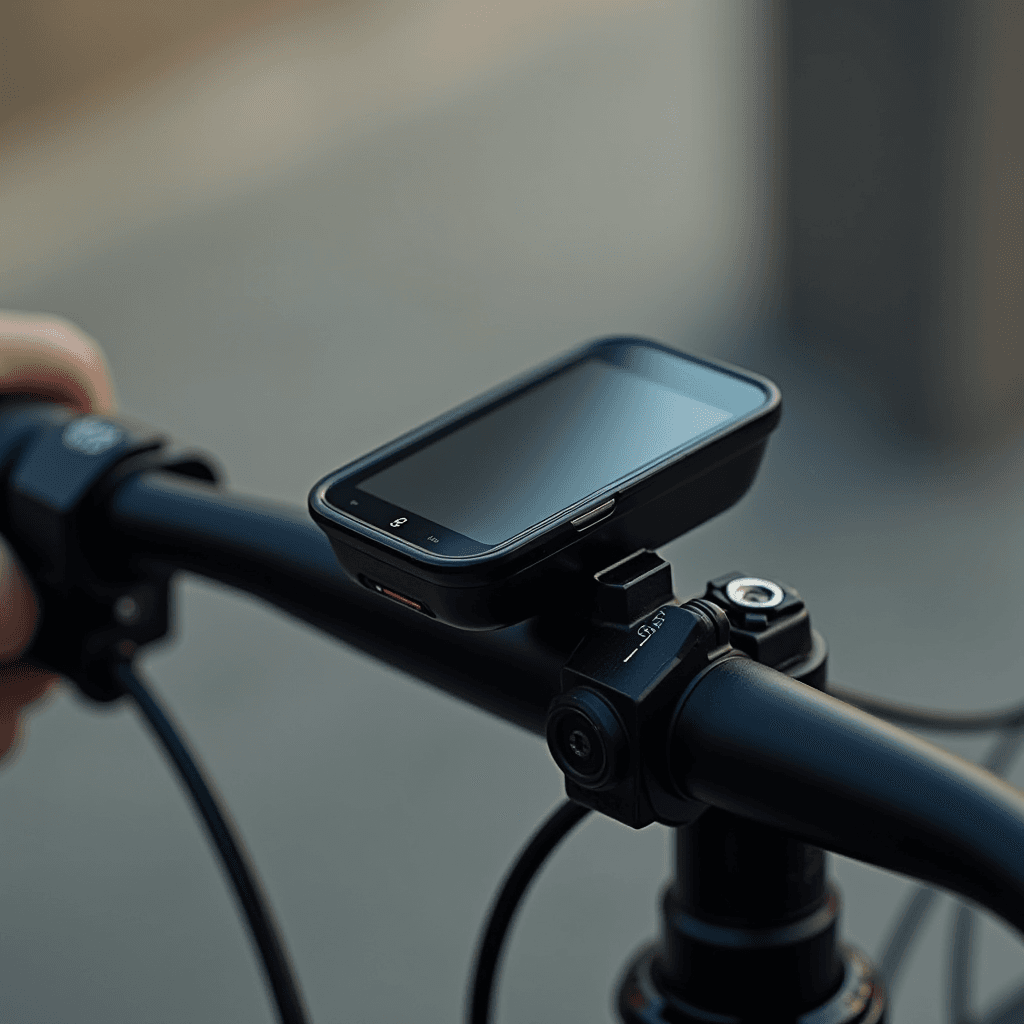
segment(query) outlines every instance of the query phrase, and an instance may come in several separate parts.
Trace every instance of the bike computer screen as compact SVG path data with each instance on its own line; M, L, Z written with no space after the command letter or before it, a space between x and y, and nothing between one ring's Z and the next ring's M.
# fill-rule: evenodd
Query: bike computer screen
M324 495L328 505L426 551L454 557L477 554L509 542L534 527L630 481L764 407L771 398L758 383L659 346L633 344L595 346L590 353L483 406L328 487Z

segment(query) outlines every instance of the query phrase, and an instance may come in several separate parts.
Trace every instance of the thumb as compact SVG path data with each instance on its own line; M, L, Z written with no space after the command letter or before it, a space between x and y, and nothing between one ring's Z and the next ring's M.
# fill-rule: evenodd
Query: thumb
M38 612L36 600L29 581L4 540L0 537L0 664L14 660L23 652L30 642L35 629Z
M13 665L3 664L14 660L22 653L31 641L38 615L37 602L28 580L6 543L0 537L0 758L6 758L16 743L22 728L22 713L27 706L42 697L50 688L56 678L53 673L24 663Z
M22 663L11 666L0 666L0 759L6 759L16 745L24 729L23 714L28 706L46 695L58 678L50 671Z

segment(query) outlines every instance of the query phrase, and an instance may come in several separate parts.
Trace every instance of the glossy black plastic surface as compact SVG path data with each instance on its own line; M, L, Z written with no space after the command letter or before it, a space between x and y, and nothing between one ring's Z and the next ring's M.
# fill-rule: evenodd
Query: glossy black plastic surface
M745 658L731 657L712 667L689 695L675 722L672 743L675 779L687 795L775 828L815 845L946 888L984 906L1024 933L1024 794L983 769L771 669Z
M690 682L728 647L727 623L708 614L700 601L681 606L666 604L632 624L597 626L589 631L562 672L562 693L549 710L547 734L549 749L566 776L566 796L636 829L654 822L675 825L693 821L705 807L698 802L682 798L668 780L664 753L673 710ZM606 750L607 770L587 772L589 758L580 757L571 740L574 735L583 737L584 750Z
M768 436L779 420L780 400L776 387L761 377L641 339L615 338L595 343L480 397L322 480L309 495L312 515L329 537L342 565L351 577L375 593L464 629L490 629L513 624L573 600L586 600L592 573L640 548L657 548L731 506L747 491L758 469ZM646 358L644 373L662 373L661 384L635 374L652 393L649 408L661 409L656 397L663 393L716 413L716 419L679 444L641 464L615 468L615 477L574 497L573 501L503 540L473 538L451 531L448 526L360 489L362 481L375 481L489 417L516 408L517 402L599 360L619 360L623 366ZM599 443L572 455L561 453L557 435L546 440L547 469L534 485L542 490L579 471L580 457L598 459ZM505 493L499 463L488 481L488 508L514 508L532 501L512 472ZM587 414L587 432L601 423L601 407L588 408L591 392L562 394L565 406ZM647 437L640 417L634 436ZM579 522L596 508L601 515Z
M628 977L620 1000L631 1010L624 1019L652 1019L679 1024L716 1019L736 1024L768 1019L795 1022L812 1011L835 1023L854 1024L871 1004L883 1005L882 992L870 990L860 1004L839 998L850 963L839 943L839 893L825 876L825 853L759 824L712 807L692 825L676 831L676 861L674 879L663 895L661 935L648 958L642 955L634 968L644 978ZM643 999L644 1016L628 1005L645 990L657 996ZM675 1012L658 1011L662 1004Z

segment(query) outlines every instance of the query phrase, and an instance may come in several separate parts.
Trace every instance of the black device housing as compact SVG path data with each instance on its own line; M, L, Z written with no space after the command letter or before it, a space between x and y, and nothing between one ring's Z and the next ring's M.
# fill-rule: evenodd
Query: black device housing
M112 683L112 664L129 661L140 647L162 639L170 630L169 570L164 566L134 564L123 541L105 522L104 503L119 482L149 469L211 483L218 477L209 459L201 454L168 450L165 438L151 429L122 418L81 414L25 396L0 397L4 429L0 442L0 532L10 540L31 580L40 611L39 624L24 657L73 680L82 692L100 703L117 699L123 691Z
M610 338L597 341L482 395L324 478L313 488L309 500L310 513L328 537L342 567L356 581L390 599L446 623L465 629L491 629L511 625L543 612L589 602L594 572L640 548L658 548L730 507L749 489L762 459L768 435L778 423L781 410L779 390L767 379L713 360L687 355L645 339ZM423 549L346 512L328 501L330 489L350 480L357 481L423 447L597 353L633 346L653 349L757 387L765 394L762 406L595 493L518 536L478 554L451 557ZM613 499L611 511L583 529L572 522Z

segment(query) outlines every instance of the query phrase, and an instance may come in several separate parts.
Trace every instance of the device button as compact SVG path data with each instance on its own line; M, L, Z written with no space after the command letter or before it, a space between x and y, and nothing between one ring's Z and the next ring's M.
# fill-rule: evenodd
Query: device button
M611 498L587 512L571 520L571 524L579 531L584 530L604 519L612 513L615 505L615 498Z

